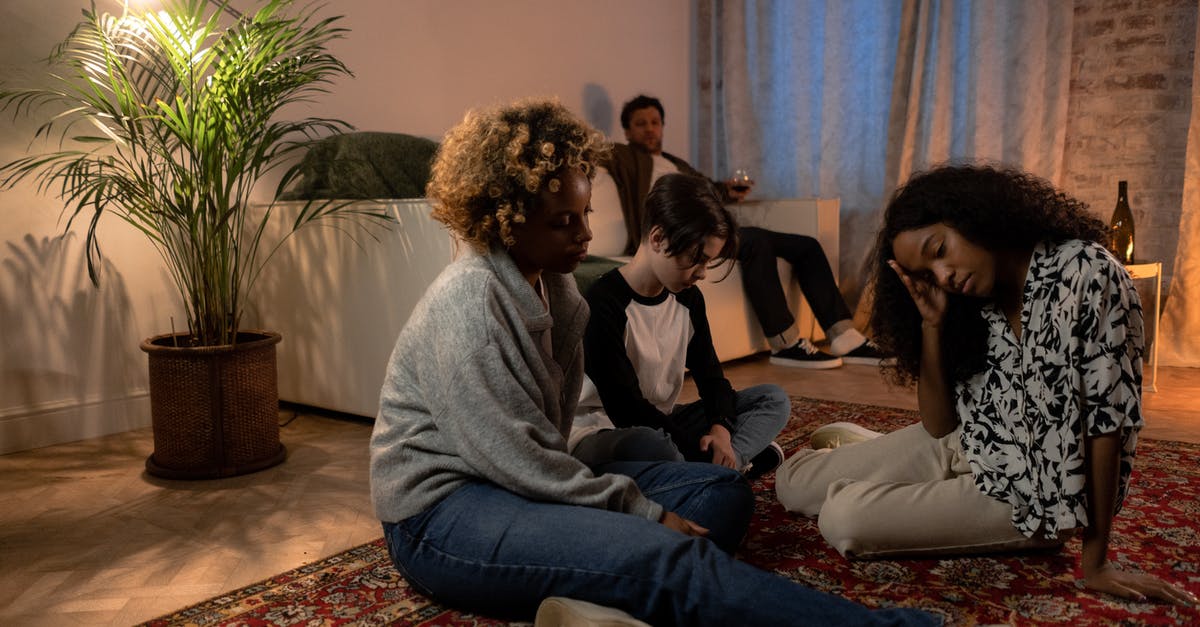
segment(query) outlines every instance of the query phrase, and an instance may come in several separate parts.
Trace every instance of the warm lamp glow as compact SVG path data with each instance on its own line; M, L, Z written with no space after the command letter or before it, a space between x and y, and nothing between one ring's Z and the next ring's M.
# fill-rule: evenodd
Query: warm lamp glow
M125 14L129 14L131 10L137 14L147 14L153 12L159 15L160 21L166 15L162 8L162 0L119 0L122 6ZM236 18L241 18L243 14L227 2L222 10ZM214 4L220 6L220 0L214 0Z
M122 0L121 3L126 13L132 10L138 13L144 13L160 9L161 7L161 0Z

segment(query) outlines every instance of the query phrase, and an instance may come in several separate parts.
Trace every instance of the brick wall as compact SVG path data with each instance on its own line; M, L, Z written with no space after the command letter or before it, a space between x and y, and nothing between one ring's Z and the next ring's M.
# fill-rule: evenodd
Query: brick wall
M1064 188L1089 204L1096 215L1107 221L1115 205L1118 180L1127 180L1136 229L1136 258L1164 261L1164 295L1167 291L1176 248L1182 201L1186 140L1191 112L1191 88L1196 38L1197 0L1076 0L1069 111L1066 143Z

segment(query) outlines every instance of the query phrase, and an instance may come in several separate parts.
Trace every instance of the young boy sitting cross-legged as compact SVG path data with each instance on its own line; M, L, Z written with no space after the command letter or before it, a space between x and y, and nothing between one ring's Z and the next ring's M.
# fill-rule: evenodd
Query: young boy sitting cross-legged
M710 270L734 255L737 243L735 222L708 180L681 174L661 176L647 196L642 229L644 236L631 262L600 277L586 294L592 314L584 336L585 379L573 441L573 455L591 466L612 461L640 461L667 459L710 462L742 471L752 479L780 465L783 451L772 441L789 419L790 401L780 386L767 383L736 392L725 377L713 346L702 293L695 285ZM685 367L690 372L702 399L691 404L675 405L684 384Z

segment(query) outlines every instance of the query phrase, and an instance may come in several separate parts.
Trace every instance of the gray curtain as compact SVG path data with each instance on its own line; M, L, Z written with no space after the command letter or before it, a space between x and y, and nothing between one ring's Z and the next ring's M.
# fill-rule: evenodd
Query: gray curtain
M1158 356L1162 365L1200 367L1200 105L1200 64L1194 64L1191 97L1192 104L1187 142L1183 198L1178 241L1169 291L1162 317ZM1200 46L1200 21L1197 22L1196 43Z
M757 179L756 195L763 197L839 197L841 201L841 287L853 301L861 289L862 263L870 248L882 208L891 192L913 172L944 162L962 160L994 162L1020 167L1061 185L1070 72L1073 7L1071 2L983 2L964 0L813 0L794 2L697 0L697 130L695 159L702 170L724 178L734 167L749 167Z

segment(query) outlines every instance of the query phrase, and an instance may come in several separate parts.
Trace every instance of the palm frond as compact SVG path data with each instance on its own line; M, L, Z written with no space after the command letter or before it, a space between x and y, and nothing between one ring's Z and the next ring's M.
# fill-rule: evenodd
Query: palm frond
M265 0L252 15L233 12L225 0L166 0L161 11L137 11L116 15L98 12L93 3L82 11L83 19L51 53L48 86L0 90L0 112L43 118L32 140L56 142L57 148L0 165L0 188L32 177L41 193L56 193L65 203L66 229L87 215L86 244L89 274L96 284L101 251L97 228L103 215L112 213L145 234L164 260L187 311L189 329L196 343L206 346L234 342L249 288L279 244L261 254L262 237L275 212L251 212L248 199L255 184L316 138L351 128L344 121L321 118L279 121L280 109L325 94L337 78L352 74L327 48L346 34L339 17L319 17L320 5L296 8L294 0ZM376 222L389 219L385 214L362 214L343 204L302 211L286 233L315 222L347 218ZM282 174L285 182L295 178L294 165Z

